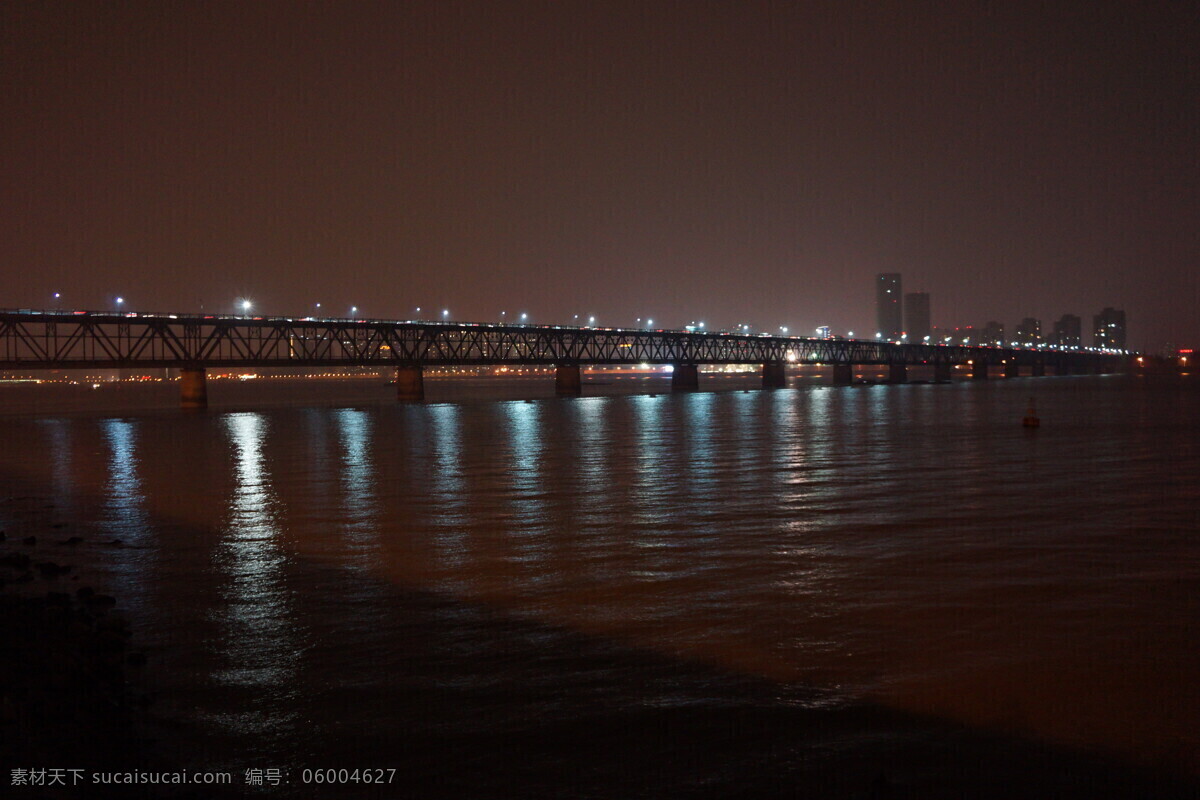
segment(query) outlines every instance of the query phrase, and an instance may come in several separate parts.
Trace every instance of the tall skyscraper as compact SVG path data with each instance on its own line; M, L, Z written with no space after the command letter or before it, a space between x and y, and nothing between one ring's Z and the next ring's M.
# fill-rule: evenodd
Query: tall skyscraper
M920 344L932 335L930 309L930 294L923 292L904 294L904 331L907 335L907 342Z
M989 321L982 329L980 335L981 336L980 343L985 345L994 346L1004 346L1005 342L1005 327L1001 322Z
M1042 342L1041 321L1035 318L1025 318L1019 324L1016 331L1015 341L1018 346L1027 346L1040 344Z
M899 339L903 330L902 319L901 290L901 275L897 273L882 273L877 275L876 282L877 320L876 332L885 340L895 340Z
M1094 316L1093 334L1095 346L1104 348L1121 349L1126 349L1126 316L1124 311L1107 307L1099 314Z
M1079 347L1081 343L1082 321L1080 317L1070 314L1064 314L1054 325L1050 343L1063 348Z

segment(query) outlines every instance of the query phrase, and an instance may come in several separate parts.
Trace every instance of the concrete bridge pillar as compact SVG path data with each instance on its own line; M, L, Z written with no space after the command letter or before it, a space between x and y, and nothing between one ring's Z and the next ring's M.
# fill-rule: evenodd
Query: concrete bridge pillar
M1060 376L1071 375L1071 367L1070 360L1064 357L1060 357L1056 362L1055 367L1055 375Z
M680 392L689 391L698 391L699 387L698 366L694 364L676 364L672 374L672 391Z
M950 362L944 361L937 361L934 366L934 378L935 382L947 382L952 380L953 370L953 366Z
M907 382L907 365L894 363L889 365L889 382L895 384L902 384Z
M988 363L985 359L977 358L972 361L972 379L977 380L986 380L988 377Z
M762 387L766 389L786 388L786 371L784 362L768 362L763 364L762 371Z
M1004 361L1004 378L1015 378L1020 376L1020 368L1018 362L1012 359Z
M185 367L180 370L181 394L181 404L183 408L203 409L207 407L206 369L202 367Z
M1037 359L1032 366L1032 375L1035 377L1045 377L1045 361L1042 359Z
M833 381L834 385L851 385L853 381L854 368L852 364L833 364Z
M557 395L574 397L581 396L582 392L581 369L579 365L557 365L555 371L555 386Z
M424 398L423 373L422 367L418 365L407 365L396 367L396 378L397 400L407 402L422 402Z

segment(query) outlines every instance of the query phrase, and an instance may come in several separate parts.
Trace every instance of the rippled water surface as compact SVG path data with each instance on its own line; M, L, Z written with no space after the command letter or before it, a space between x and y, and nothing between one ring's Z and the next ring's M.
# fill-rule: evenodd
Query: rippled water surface
M573 399L489 400L467 385L453 402L395 405L373 389L353 407L278 402L278 386L232 410L0 416L0 469L12 490L53 498L54 514L88 540L71 553L88 575L117 595L150 653L161 723L221 766L343 766L357 756L376 765L447 771L421 747L527 736L579 738L578 725L638 730L650 712L711 710L733 705L811 710L856 706L943 719L1195 773L1200 767L1197 623L1200 619L1200 393L1189 379L1100 376L921 385L621 395ZM1041 429L1020 427L1030 395L1035 393ZM449 381L431 395L456 398ZM550 754L585 764L587 754Z

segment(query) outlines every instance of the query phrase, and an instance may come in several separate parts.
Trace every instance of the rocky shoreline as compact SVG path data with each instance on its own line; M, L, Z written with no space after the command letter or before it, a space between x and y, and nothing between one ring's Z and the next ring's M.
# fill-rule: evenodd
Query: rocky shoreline
M59 558L47 558L34 535L11 541L0 532L0 639L5 645L0 652L0 726L11 745L6 754L10 769L108 769L135 764L143 750L134 730L136 720L150 702L150 696L138 689L137 673L146 662L146 656L132 647L128 623L116 610L117 600L82 584L72 565ZM83 542L77 535L54 543L67 549Z
M54 505L42 498L20 497L0 501L6 530L0 530L0 697L0 739L4 744L4 774L0 778L4 796L32 798L161 797L180 798L229 796L223 792L180 787L152 786L98 787L76 776L94 772L177 771L146 733L152 698L142 674L149 659L133 642L130 627L117 598L95 590L70 560L78 546L123 547L120 539L92 540L65 529L67 524L53 522ZM30 777L17 779L17 772L45 771L39 785ZM51 783L50 772L59 772L61 783Z

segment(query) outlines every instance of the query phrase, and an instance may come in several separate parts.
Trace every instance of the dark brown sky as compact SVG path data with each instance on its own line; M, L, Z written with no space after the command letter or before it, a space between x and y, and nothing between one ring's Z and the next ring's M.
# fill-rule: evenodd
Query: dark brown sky
M397 2L7 3L0 7L0 84L3 198L0 306L46 306L57 290L71 307L105 308L117 293L141 310L231 310L234 298L248 294L264 313L302 314L319 300L329 312L405 318L416 305L450 309L454 318L487 320L527 311L535 321L569 321L577 313L617 327L648 315L669 326L702 317L712 326L873 328L872 275L902 271L906 290L930 290L938 326L1078 313L1086 320L1106 304L1126 308L1135 345L1200 344L1200 26L1196 3L870 2Z

